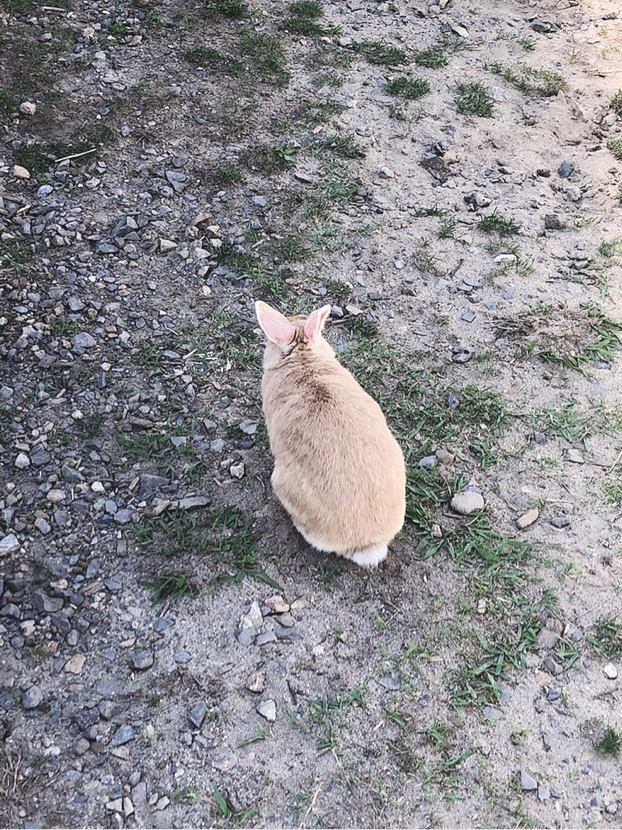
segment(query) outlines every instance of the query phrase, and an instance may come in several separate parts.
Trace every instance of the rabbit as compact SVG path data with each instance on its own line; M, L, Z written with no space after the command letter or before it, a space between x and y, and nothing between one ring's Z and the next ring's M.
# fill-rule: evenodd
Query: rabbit
M258 321L267 339L263 363L262 393L264 414L275 465L271 480L275 494L306 541L319 551L336 553L364 567L373 568L386 557L389 544L404 523L406 474L402 451L388 427L380 407L361 387L350 372L337 361L334 351L321 334L332 306L326 305L307 316L286 317L261 300L255 304Z

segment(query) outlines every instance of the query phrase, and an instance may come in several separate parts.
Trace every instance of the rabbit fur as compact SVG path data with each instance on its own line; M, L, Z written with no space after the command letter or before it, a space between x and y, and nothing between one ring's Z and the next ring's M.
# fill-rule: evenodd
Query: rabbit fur
M365 567L374 567L386 557L389 543L402 527L405 513L405 467L402 451L389 429L380 407L361 387L350 372L337 361L334 351L321 334L331 308L328 304L306 316L286 317L260 300L255 306L259 323L267 338L263 364L262 397L270 444L275 463L271 480L275 493L303 537L317 550L337 553Z

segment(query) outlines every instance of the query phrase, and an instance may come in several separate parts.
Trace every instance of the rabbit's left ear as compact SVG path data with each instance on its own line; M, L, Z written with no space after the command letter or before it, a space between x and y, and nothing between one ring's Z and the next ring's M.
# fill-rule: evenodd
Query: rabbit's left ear
M294 337L295 331L294 327L285 316L262 301L256 301L255 306L256 312L259 323L267 338L278 346L283 351Z
M313 345L317 340L331 311L331 305L327 305L317 310L313 311L306 321L304 327L305 336Z

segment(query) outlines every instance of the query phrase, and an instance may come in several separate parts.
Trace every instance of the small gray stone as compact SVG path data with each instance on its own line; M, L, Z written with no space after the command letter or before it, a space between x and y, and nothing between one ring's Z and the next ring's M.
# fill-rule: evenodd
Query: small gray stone
M55 613L59 611L63 608L64 602L63 598L49 597L43 590L37 590L34 594L34 605L38 611L48 613Z
M584 459L580 452L576 448L572 448L567 450L566 456L569 461L574 463L583 464L585 463Z
M283 640L302 640L303 638L299 630L294 627L289 628L280 626L275 626L274 633L278 639Z
M613 663L608 663L603 667L603 671L606 677L611 680L616 680L618 676L618 671L616 667Z
M465 312L461 315L461 319L469 323L473 322L476 318L476 315L472 312L468 311L470 312Z
M560 675L563 671L563 665L557 662L554 658L550 656L544 659L543 665L544 669L551 674L555 676Z
M430 456L422 457L418 463L418 466L423 469L430 470L434 469L437 463L437 459L435 455Z
M519 530L523 530L529 527L536 522L539 516L539 511L537 508L533 508L521 516L516 520L516 524Z
M566 527L570 525L570 518L563 516L557 516L559 517L554 517L550 520L550 524L554 527L560 529Z
M37 197L44 197L50 195L53 191L53 186L45 184L39 187L37 191Z
M199 730L202 726L207 714L207 708L205 703L201 701L193 706L189 714L189 719L194 726Z
M269 699L258 704L257 709L258 713L268 721L273 722L276 720L276 704L274 700Z
M137 670L144 670L150 668L154 662L154 657L150 650L146 649L135 654L132 661L132 667Z
M257 636L255 629L252 627L248 627L241 630L237 635L237 639L240 644L244 646L248 646L252 645L255 641Z
M64 463L61 468L61 475L64 481L71 483L79 483L84 480L84 476L79 471L72 467Z
M569 160L564 160L559 167L557 172L560 177L565 178L570 177L575 170L575 163Z
M396 671L391 673L383 676L378 679L378 683L385 688L391 691L396 691L402 688L402 682L400 673Z
M539 784L537 790L538 798L541 802L549 799L551 795L550 789L546 785Z
M113 702L108 699L104 699L99 701L98 706L98 710L102 718L106 720L110 720L114 712L115 707Z
M244 433L248 435L255 435L258 427L258 423L250 420L245 420L239 425L239 429Z
M174 653L173 657L176 662L182 664L188 663L192 658L191 654L184 650L179 650Z
M41 445L36 445L32 450L30 454L30 459L31 463L35 466L43 466L49 462L51 458L50 453L45 450Z
M31 462L28 456L24 453L20 452L17 456L15 460L14 465L16 468L21 470L26 469L30 466Z
M78 740L74 746L74 750L76 755L81 756L85 754L90 748L90 741L83 737Z
M75 348L82 348L87 349L95 347L97 344L97 342L93 336L87 332L80 332L73 336L71 340L72 344Z
M117 729L112 739L112 746L121 746L135 739L135 731L129 724L124 724Z
M132 517L132 510L125 508L117 511L114 515L114 521L118 524L123 525L127 524L131 521Z
M492 706L485 706L482 711L483 715L487 720L496 721L500 720L503 716L503 712L500 710Z
M544 220L544 225L545 229L550 230L561 230L563 227L563 223L556 214L546 214Z
M4 555L8 555L18 551L20 547L20 544L14 534L7 534L0 542L0 556Z
M268 631L257 636L255 643L256 645L261 646L277 641L276 634L272 631Z
M520 782L522 790L527 791L532 791L537 790L538 785L536 780L527 772L525 770L521 770L520 775Z
M462 515L468 515L484 508L484 499L480 493L470 490L464 490L454 495L451 501L451 508Z
M34 521L34 527L43 535L47 535L51 530L51 526L44 518L40 517Z
M33 709L39 706L43 699L43 695L41 689L36 685L32 685L24 694L22 700L22 704L25 709Z

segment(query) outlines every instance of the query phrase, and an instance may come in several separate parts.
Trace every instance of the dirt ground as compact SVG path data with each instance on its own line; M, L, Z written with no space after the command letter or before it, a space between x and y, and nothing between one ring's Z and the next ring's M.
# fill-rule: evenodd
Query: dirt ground
M3 1L0 10L0 511L0 822L3 827L620 827L622 819L622 612L622 373L622 11L617 0L442 0L435 2L219 0ZM383 565L373 572L308 548L269 489L271 463L260 399L262 341L252 306L258 298L293 315L329 302L333 307L326 333L344 363L382 406L408 460L408 519ZM461 515L450 503L456 493L481 493L485 507Z

